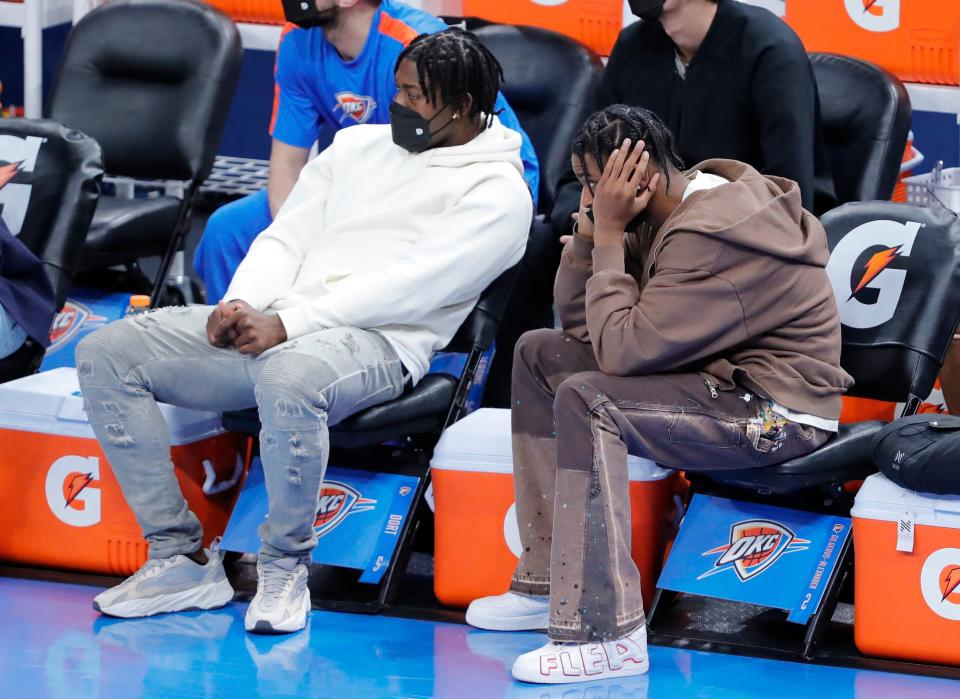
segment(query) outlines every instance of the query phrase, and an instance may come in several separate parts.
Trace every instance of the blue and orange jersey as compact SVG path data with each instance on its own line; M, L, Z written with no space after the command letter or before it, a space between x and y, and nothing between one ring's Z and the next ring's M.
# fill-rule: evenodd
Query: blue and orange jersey
M423 11L394 0L382 0L375 16L364 48L355 59L346 62L326 38L322 28L304 29L288 23L284 28L277 53L275 97L270 132L273 137L288 145L309 148L317 139L323 126L335 130L362 123L389 123L389 106L395 94L394 66L403 48L418 35L440 31L448 27L443 21ZM497 105L502 112L499 116L504 125L521 133L523 137L522 157L526 180L536 199L539 183L539 166L532 144L501 93Z

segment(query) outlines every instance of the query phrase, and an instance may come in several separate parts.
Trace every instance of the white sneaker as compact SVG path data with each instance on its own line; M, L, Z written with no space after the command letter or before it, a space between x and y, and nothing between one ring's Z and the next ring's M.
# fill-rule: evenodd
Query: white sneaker
M513 665L512 674L515 679L526 682L550 684L571 683L625 677L644 674L649 670L645 624L623 638L611 641L581 644L574 643L552 642L535 651L520 656Z
M488 630L508 631L544 630L548 628L550 604L550 596L540 596L526 595L510 591L500 595L481 598L474 601L469 605L466 614L466 622L475 627Z
M93 603L93 609L105 615L126 618L144 617L162 613L212 609L224 606L233 599L234 591L227 579L219 552L207 550L208 561L206 565L201 565L184 555L178 555L165 559L150 559L133 575L120 584L97 595Z
M304 629L311 606L307 567L293 557L257 563L258 579L257 592L250 604L245 617L245 627L248 632L272 634L291 633Z

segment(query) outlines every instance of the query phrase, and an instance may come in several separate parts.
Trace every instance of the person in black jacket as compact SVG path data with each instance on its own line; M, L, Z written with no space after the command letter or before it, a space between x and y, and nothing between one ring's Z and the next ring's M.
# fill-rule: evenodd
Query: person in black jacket
M679 154L689 167L710 158L736 159L750 164L764 174L785 177L799 183L804 208L818 214L837 205L821 131L819 99L812 69L801 40L784 22L765 9L730 0L630 0L635 13L645 18L622 31L609 59L598 94L599 107L620 103L647 108L662 118L675 135ZM550 219L559 234L571 232L572 214L578 210L581 187L571 172L563 178Z
M8 356L21 347L28 337L45 347L49 344L49 330L56 311L53 289L41 263L23 243L11 234L4 221L0 217L0 359Z

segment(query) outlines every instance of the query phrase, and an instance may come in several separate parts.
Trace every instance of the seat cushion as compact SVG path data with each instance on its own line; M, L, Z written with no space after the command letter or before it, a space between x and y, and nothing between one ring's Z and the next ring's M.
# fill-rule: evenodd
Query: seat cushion
M862 479L876 470L873 464L871 446L873 437L885 424L879 421L871 421L840 426L838 434L817 450L802 457L769 467L700 473L698 477L721 485L738 487L765 493L785 493Z
M354 415L331 428L330 433L331 444L338 447L353 448L373 445L410 435L423 434L439 434L453 400L458 381L450 375L437 373L425 376L418 385L396 400L374 406ZM259 416L256 409L224 413L223 422L225 429L256 435L260 430Z
M175 228L181 201L175 198L162 196L153 198L139 198L101 197L96 208L84 248L81 265L85 269L121 264L138 258L160 255L164 253Z

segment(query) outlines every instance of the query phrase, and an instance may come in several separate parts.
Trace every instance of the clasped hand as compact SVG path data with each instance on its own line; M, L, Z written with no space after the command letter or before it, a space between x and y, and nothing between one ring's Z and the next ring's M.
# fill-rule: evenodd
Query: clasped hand
M280 318L277 314L270 315L257 311L244 301L235 300L228 302L220 301L208 318L207 325L208 340L214 346L222 348L235 346L241 354L257 355L287 340L287 333Z

